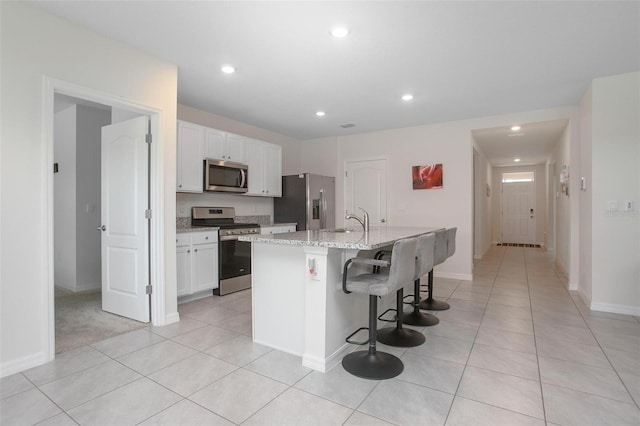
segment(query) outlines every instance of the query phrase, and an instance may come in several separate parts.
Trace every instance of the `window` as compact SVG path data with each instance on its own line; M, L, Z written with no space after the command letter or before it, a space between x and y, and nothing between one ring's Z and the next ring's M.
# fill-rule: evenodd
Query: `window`
M503 173L502 178L502 183L530 182L535 182L534 176L534 172L512 172L510 173Z

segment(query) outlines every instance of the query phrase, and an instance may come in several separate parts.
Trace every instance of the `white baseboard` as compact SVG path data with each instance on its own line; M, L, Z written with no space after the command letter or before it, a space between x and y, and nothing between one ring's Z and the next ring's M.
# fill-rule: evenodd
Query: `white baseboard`
M591 305L591 298L582 291L582 289L578 289L578 294L583 303L588 307Z
M198 292L191 294L183 296L179 296L176 304L180 304L212 296L212 290L203 290L205 291Z
M302 361L303 366L313 369L320 372L324 373L328 371L336 365L341 362L342 358L352 349L352 345L345 343L337 350L331 355L325 359L320 358L307 354L303 354Z
M636 316L640 316L640 307L636 306L623 305L603 303L597 303L592 302L590 305L591 310L613 313L620 314L632 315Z
M275 346L271 344L267 344L267 343L260 340L256 340L254 336L253 342L276 350L291 354L298 357L303 357L303 353L295 351L293 351L289 349L277 346Z
M0 377L4 377L44 364L49 361L48 360L45 352L40 352L35 354L29 355L18 359L5 362L0 364Z
M75 291L78 292L82 292L92 290L101 290L102 285L100 284L102 283L84 283L86 284L77 285Z
M180 317L178 312L174 312L174 313L167 314L165 317L165 323L161 325L168 325L180 321Z

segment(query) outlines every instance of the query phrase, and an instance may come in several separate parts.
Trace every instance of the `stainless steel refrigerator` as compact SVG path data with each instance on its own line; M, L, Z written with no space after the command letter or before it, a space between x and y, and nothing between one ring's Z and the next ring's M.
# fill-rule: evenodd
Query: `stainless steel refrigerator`
M333 229L335 225L335 178L306 173L282 177L282 197L274 199L274 223L297 223L297 230Z

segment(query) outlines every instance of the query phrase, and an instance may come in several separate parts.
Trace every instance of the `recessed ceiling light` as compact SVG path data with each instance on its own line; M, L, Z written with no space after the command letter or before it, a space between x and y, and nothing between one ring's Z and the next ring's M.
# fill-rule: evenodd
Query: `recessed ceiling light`
M522 160L520 158L516 158L515 157L514 162L519 162Z
M332 29L331 28L330 35L336 38L343 38L349 35L350 31L348 28L344 27L336 27Z
M411 94L406 94L402 96L402 100L407 101L409 101L413 99L415 97Z
M323 111L317 111L315 114L316 116L321 117L325 116L326 113Z
M521 129L521 126L515 125L511 127L511 131L517 131Z
M221 71L224 73L229 74L233 74L236 70L234 66L230 65L224 65L222 66L221 67Z

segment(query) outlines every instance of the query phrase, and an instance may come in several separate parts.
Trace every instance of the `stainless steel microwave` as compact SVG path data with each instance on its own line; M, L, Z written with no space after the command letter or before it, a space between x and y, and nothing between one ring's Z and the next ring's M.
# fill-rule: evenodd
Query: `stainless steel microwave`
M204 191L247 193L248 175L248 166L244 164L234 162L211 159L204 159Z

